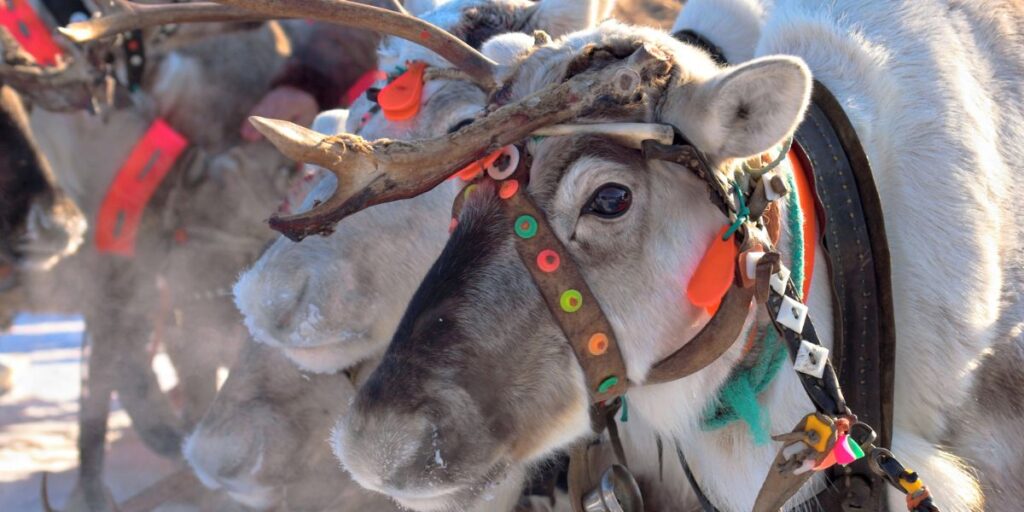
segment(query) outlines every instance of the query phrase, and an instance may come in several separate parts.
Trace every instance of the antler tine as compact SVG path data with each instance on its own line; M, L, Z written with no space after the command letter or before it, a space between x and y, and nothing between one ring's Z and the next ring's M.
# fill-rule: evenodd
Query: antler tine
M342 0L295 0L284 2L277 0L216 0L217 3L229 5L275 17L295 17L316 20L375 31L405 39L425 47L441 56L466 73L477 84L487 92L495 88L495 72L497 64L458 38L438 27L408 14Z
M141 4L125 1L118 1L119 8L110 13L87 21L72 23L65 27L58 28L59 31L76 43L82 43L115 35L126 31L173 23L206 22L228 22L259 21L276 17L210 2L202 2L171 4Z
M170 23L228 21L246 21L281 18L305 18L381 32L406 39L430 49L462 70L487 92L493 90L496 63L451 34L438 27L412 16L395 0L395 11L342 0L297 0L286 2L275 0L219 0L215 3L205 2L177 4L145 5L119 0L120 9L114 13L87 21L72 24L59 30L74 41L80 43L110 36L128 30Z
M355 135L325 136L285 121L251 118L257 129L284 154L296 160L322 166L338 176L338 188L329 199L307 212L285 217L271 217L269 225L297 242L309 235L330 233L336 223L347 216L374 205L414 197L432 189L463 166L503 146L519 142L540 128L556 124L585 115L599 104L627 104L637 99L642 76L663 76L671 69L663 53L638 51L633 58L597 71L589 71L497 109L457 132L433 139L407 142L381 140L371 143Z

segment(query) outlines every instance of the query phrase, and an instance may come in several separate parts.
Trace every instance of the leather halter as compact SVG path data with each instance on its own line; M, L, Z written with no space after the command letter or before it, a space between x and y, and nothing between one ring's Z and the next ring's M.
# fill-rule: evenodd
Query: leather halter
M612 327L574 260L554 233L543 212L535 203L527 191L531 159L523 144L515 146L519 156L516 170L509 176L498 181L481 173L478 178L497 182L494 189L502 198L502 204L513 224L510 228L515 232L515 247L546 303L549 310L568 340L584 373L592 404L606 404L625 394L632 383L628 381L626 367ZM745 287L737 270L733 282L716 313L700 332L681 348L653 366L644 384L665 383L685 377L707 366L727 351L741 334L755 291L752 285ZM682 164L695 173L717 182L699 151L687 145L676 155ZM477 182L467 186L457 197L453 206L453 222L457 222L464 201L477 190ZM754 248L755 239L745 234L745 227L733 237L741 253ZM728 212L733 201L724 185L718 182L717 201L723 211ZM649 141L644 143L645 151L656 152L663 151L659 144ZM500 195L503 188L516 190L506 197Z

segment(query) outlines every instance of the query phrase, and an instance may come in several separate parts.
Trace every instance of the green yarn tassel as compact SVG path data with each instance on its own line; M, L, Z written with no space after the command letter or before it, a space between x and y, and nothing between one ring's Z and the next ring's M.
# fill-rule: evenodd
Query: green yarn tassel
M743 421L749 428L756 444L763 445L770 441L768 416L756 398L772 381L777 374L788 354L776 331L769 326L767 330L760 333L752 350L756 357L752 362L744 361L743 366L736 368L720 389L716 398L705 410L702 428L706 431L713 431L724 427L737 420ZM804 271L803 217L796 192L795 178L790 172L786 177L790 192L786 198L788 211L786 222L790 234L791 276L798 293L802 294Z

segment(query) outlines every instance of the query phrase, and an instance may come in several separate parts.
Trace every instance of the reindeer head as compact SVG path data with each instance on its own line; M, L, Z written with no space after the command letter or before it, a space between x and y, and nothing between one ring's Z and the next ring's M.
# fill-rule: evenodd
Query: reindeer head
M336 416L343 414L355 389L344 374L320 375L304 375L276 350L251 342L232 369L216 399L197 428L184 443L183 454L206 487L225 490L233 499L256 509L270 509L287 497L289 508L324 509L337 495L339 481L345 478L332 457L325 455L324 444ZM308 490L320 486L314 496L296 496L287 490L294 485L302 485ZM313 497L324 501L318 504L310 503ZM303 500L299 507L295 499Z
M590 394L581 367L538 290L515 246L514 218L487 184L467 197L452 237L416 292L378 369L361 389L348 416L340 421L334 440L336 452L357 481L423 509L447 506L510 466L542 459L590 432ZM492 148L521 141L541 126L559 123L662 123L672 125L705 152L712 167L730 173L735 162L770 149L792 133L807 104L810 87L809 72L799 60L782 57L760 59L739 67L720 69L707 55L660 32L609 23L541 47L523 47L524 55L508 72L487 115L452 135L407 146L378 143L369 148L354 146L352 139L320 139L319 151L344 148L343 165L352 181L336 203L341 213L395 197L397 187L422 188ZM617 335L630 382L642 386L652 365L678 349L707 323L708 313L687 303L684 290L708 244L729 222L707 198L706 183L675 164L645 159L643 153L613 137L590 134L531 138L523 146L532 158L527 191L579 268ZM673 412L696 419L739 355L737 346L686 382L694 400L673 402ZM297 135L279 145L296 156L305 145ZM282 136L277 124L265 123L264 129ZM421 172L414 169L412 153L418 155ZM435 175L426 169L430 164L444 169Z
M46 269L51 267L61 258L75 252L83 241L86 225L85 219L78 207L58 186L46 161L41 157L30 133L27 119L19 99L10 88L1 88L0 93L0 136L5 142L5 149L0 158L0 213L0 291L13 283L15 266L33 269Z
M415 199L368 210L338 226L332 235L297 244L282 237L242 276L236 288L236 302L246 318L246 324L257 340L284 349L286 354L303 367L314 371L337 371L382 351L415 288L448 239L449 211L456 189L454 184L448 184ZM345 121L330 113L321 114L315 124L321 133L340 133L339 124L368 138L426 138L451 132L470 122L482 111L488 96L474 83L459 75L435 76L428 70L420 110L411 120L388 121L365 94L356 101ZM555 0L538 3L515 0L457 0L425 12L420 16L474 42L494 34L539 30L564 30L568 27L587 28L593 16L554 9ZM451 64L407 41L390 38L383 41L378 55L382 69L389 70L401 63L414 60L429 62L430 70L451 71ZM337 184L332 176L319 184L306 200L305 209L328 198ZM587 2L569 2L587 14L593 7Z

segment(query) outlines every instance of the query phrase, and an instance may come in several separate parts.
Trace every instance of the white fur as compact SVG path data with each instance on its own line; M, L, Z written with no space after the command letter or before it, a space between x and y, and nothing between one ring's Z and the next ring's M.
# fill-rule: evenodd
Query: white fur
M1012 78L1023 74L1019 14L1008 7L938 2L792 1L775 2L754 55L788 54L802 58L817 79L826 84L846 107L873 165L886 219L893 262L898 336L894 451L921 475L945 510L978 510L982 501L972 474L940 446L949 419L965 401L979 356L1000 335L1020 321L1020 229L1014 219L1019 186L1013 178L1014 163L1024 158L1024 95ZM629 285L583 265L597 297L615 297L606 311L620 338L631 380L642 381L649 367L692 337L708 317L685 302L680 291L701 254L697 251L722 223L702 188L687 184L680 169L653 163L654 173L676 172L682 189L693 192L693 198L662 190L650 191L659 213L647 230L672 234L651 239L649 261L632 263ZM634 407L661 432L680 441L705 491L722 510L749 510L778 447L755 445L741 424L706 433L699 426L702 411L740 357L741 343L700 373L677 382L637 389L629 394ZM789 431L812 408L789 362L761 398L773 433ZM602 182L602 162L580 160L567 172L552 211L579 211L577 202ZM679 44L658 40L675 51L685 83L694 84L680 91L682 105L701 96L693 91L723 80L731 70L716 71ZM809 305L823 344L831 348L831 307L824 264L817 264ZM661 113L714 151L726 141L721 132L700 138L698 122L709 119L675 110ZM550 82L559 69L543 56L529 63L520 87L531 92ZM580 218L578 224L563 226L559 237L594 244L610 233ZM556 44L576 49L629 28L607 25L599 31L574 35ZM758 128L770 143L777 143L788 123L771 122ZM716 163L764 146L764 140L741 150L719 152ZM793 499L794 505L812 496L822 484L816 481ZM745 94L777 102L771 92L751 88ZM901 494L891 490L891 509L903 507ZM800 118L800 109L785 108L793 123ZM643 288L642 296L624 296L630 288ZM806 101L806 75L797 91ZM760 311L754 322L766 323Z
M981 12L988 8L951 5L941 2L834 1L828 2L779 1L768 15L756 55L785 53L802 57L816 76L844 103L872 163L884 210L893 263L898 335L894 451L929 484L943 510L977 510L982 501L971 474L953 456L939 448L949 414L955 414L971 386L973 362L1006 326L1020 320L1020 304L1010 299L1021 286L1010 269L1019 268L1019 229L1011 219L1018 188L1012 178L1013 165L1024 157L1024 99L1019 88L1008 86L1022 71L1019 43L1013 47L1012 18ZM699 374L681 382L647 388L631 394L637 410L685 444L690 461L704 488L721 509L748 510L759 486L735 486L728 482L760 482L774 454L774 447L753 447L739 425L708 434L697 430L692 406L698 407L724 377L730 364L728 356ZM772 432L786 431L810 408L788 363L761 401L772 414ZM817 277L810 310L820 333L830 332L830 315L820 305L822 279ZM892 491L890 507L895 511L903 507L901 495ZM729 31L703 34L713 41L729 40ZM650 323L651 317L629 322L631 329ZM679 334L662 338L667 352ZM759 17L756 5L739 20ZM663 407L669 399L680 405L674 408ZM805 498L815 490L809 486L802 494Z
M446 30L451 30L461 21L463 10L482 4L516 6L536 6L531 20L535 29L542 30L555 37L591 26L607 17L614 6L614 0L541 0L535 4L524 0L449 0L417 16L422 19ZM399 67L410 61L421 61L437 67L450 67L449 63L439 56L421 46L409 41L388 36L382 43L379 52L379 68L387 72L393 72Z
M697 90L687 109L676 117L676 126L713 159L720 160L749 157L767 151L780 140L793 132L801 118L810 96L811 78L807 67L798 59L786 57L770 57L756 59L719 74Z
M703 36L720 48L729 63L738 63L753 59L763 20L765 2L756 0L688 0L671 28L672 33L687 29L691 30Z

